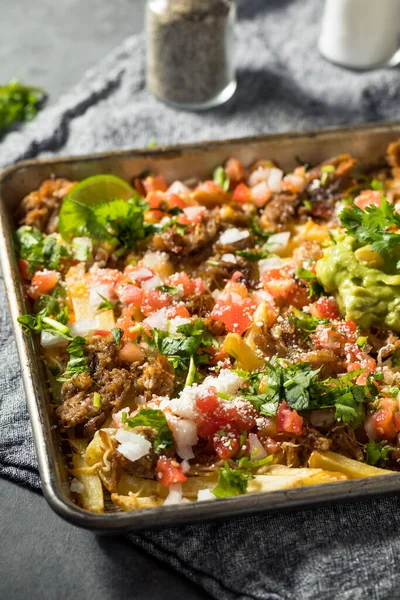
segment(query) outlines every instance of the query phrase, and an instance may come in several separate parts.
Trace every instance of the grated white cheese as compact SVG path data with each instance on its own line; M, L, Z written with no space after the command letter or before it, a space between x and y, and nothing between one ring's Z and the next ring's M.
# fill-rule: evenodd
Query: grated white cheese
M208 388L211 386L215 387L218 392L226 394L233 395L238 391L241 386L243 381L241 377L236 373L227 369L223 369L217 377L208 376L199 387L203 388Z

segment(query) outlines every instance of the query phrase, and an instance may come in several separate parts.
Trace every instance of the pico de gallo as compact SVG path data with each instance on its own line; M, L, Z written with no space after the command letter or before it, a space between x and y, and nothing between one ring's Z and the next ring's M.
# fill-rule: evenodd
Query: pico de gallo
M41 351L52 393L57 428L72 447L71 493L85 509L103 511L105 496L125 510L220 498L242 494L384 474L400 470L400 143L389 146L387 166L366 174L349 154L338 155L316 166L303 164L286 173L271 156L248 166L232 156L216 168L208 180L167 181L161 173L134 175L129 183L111 175L99 175L77 182L52 177L23 199L19 211L15 240L22 285L31 311L18 319L26 334L40 336Z

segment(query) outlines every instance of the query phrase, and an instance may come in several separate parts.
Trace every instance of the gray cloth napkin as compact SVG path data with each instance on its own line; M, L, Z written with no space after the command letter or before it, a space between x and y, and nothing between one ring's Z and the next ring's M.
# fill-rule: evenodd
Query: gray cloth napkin
M32 124L7 136L0 146L0 165L4 166L20 159L42 155L75 154L144 146L154 139L161 144L253 134L397 118L400 104L399 70L390 70L362 73L347 71L323 61L316 49L322 4L319 0L243 0L239 5L239 21L236 33L236 50L239 86L236 95L227 105L206 113L181 113L156 101L145 89L145 44L142 36L131 37L95 68L89 71L78 85L55 105L43 111ZM400 505L397 497L385 500L299 511L273 516L258 517L130 535L131 540L201 585L216 598L226 600L253 598L259 600L329 598L355 599L399 597ZM0 379L2 383L0 402L0 475L39 490L40 485L13 335L2 286L0 292Z

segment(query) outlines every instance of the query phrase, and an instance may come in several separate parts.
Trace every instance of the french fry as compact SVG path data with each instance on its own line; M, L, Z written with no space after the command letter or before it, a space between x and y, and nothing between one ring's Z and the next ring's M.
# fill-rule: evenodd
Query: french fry
M225 351L236 359L239 367L247 371L253 371L261 367L265 362L257 356L255 352L239 334L235 333L229 333L226 337L224 341L223 347Z
M101 439L100 432L101 431L96 431L95 435L88 445L85 452L85 461L86 465L91 466L95 465L103 460L104 453L106 449L103 440ZM101 430L108 434L112 435L116 432L116 428L104 428Z
M115 493L111 494L111 499L114 504L120 508L125 511L129 511L142 509L147 508L153 508L162 505L163 501L161 498L149 497L137 497L133 494L126 496Z
M72 454L73 465L74 467L73 474L83 486L83 490L79 495L80 503L83 508L90 511L99 513L104 511L104 504L103 489L100 477L96 474L87 474L83 471L88 466L85 461L85 454L87 443L85 440L74 440L70 442L74 450Z
M325 453L321 453L314 451L311 455L309 461L310 468L319 468L334 472L339 472L344 474L350 479L356 479L374 476L389 475L389 474L396 475L392 471L375 467L346 457L336 453L329 451Z

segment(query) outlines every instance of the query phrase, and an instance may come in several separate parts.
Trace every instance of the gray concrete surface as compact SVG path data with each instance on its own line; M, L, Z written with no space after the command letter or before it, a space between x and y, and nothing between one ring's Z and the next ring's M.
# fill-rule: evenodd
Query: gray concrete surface
M122 537L98 538L89 532L77 529L64 522L51 511L42 497L7 481L0 480L0 598L10 600L166 600L205 600L209 596L184 578L134 547ZM15 77L26 83L43 87L50 95L49 102L54 103L60 95L77 82L85 70L97 62L128 35L142 30L145 0L37 0L0 0L0 83Z
M54 103L60 95L71 87L87 69L98 61L127 36L143 29L145 0L43 0L0 0L0 82L6 82L15 76L24 82L44 88L50 94L49 102Z

